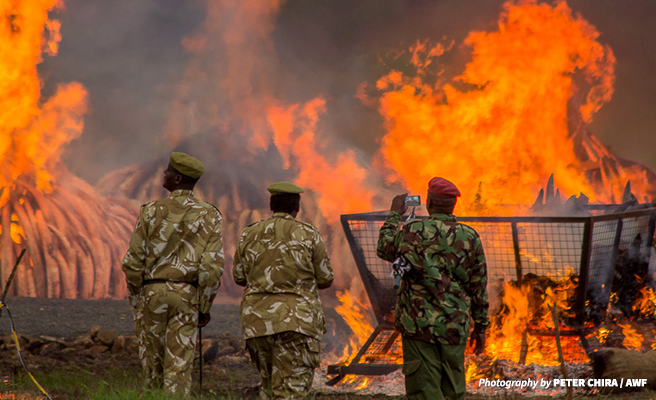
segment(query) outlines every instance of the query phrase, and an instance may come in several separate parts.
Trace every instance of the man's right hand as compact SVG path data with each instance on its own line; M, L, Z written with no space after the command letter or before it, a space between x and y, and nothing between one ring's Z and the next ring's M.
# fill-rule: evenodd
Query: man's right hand
M486 335L485 331L477 331L475 328L471 335L470 342L470 346L474 345L473 352L476 355L483 353L485 349L485 343Z
M405 204L405 200L407 196L407 193L395 196L393 200L392 199L392 204L390 208L390 211L394 211L398 213L400 214L398 215L403 215L407 212L407 208L408 208Z
M210 321L211 318L210 313L199 313L199 321L198 326L202 328L203 327L207 325Z

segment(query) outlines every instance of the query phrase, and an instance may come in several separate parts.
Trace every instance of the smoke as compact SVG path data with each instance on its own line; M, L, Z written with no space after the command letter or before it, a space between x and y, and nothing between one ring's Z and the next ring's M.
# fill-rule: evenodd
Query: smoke
M98 0L65 0L65 9L55 15L62 23L62 40L58 57L46 59L40 68L45 78L45 93L54 91L54 82L79 81L89 90L92 114L86 117L84 134L67 148L65 160L74 173L92 182L114 169L161 155L170 149L171 138L183 137L204 128L198 117L204 104L184 104L198 88L180 86L198 42L190 40L223 2L186 1L106 2ZM247 93L260 94L269 93L293 103L309 101L321 93L326 100L327 115L324 119L325 132L369 156L375 154L383 123L376 110L365 106L355 97L359 83L375 80L379 75L378 58L390 50L407 47L424 38L447 39L459 45L471 30L484 30L493 27L504 1L488 1L475 4L457 1L423 1L415 2L366 0L355 3L343 0L308 2L293 0L281 4L269 3L269 14L252 14L247 18L265 18L260 37L239 37L239 31L231 40L244 40L243 53L216 52L212 57L239 70L245 66L242 76L251 78L233 86ZM656 150L639 144L648 139L656 119L651 111L656 85L652 72L656 63L653 38L656 32L650 21L656 16L656 8L647 0L626 7L610 2L601 4L590 0L574 0L567 3L602 32L600 40L613 48L618 58L616 96L595 117L590 129L622 156L656 166ZM468 49L457 47L443 58L446 77L457 74L469 57ZM246 16L224 11L219 18L221 25L237 26ZM262 104L251 104L237 109L216 109L215 118L230 111L251 112ZM208 79L221 79L220 61L209 73ZM264 63L246 66L242 61L256 54ZM234 90L220 95L233 99L240 94ZM251 126L266 124L263 116ZM221 41L221 36L207 39Z
M85 117L85 128L81 137L68 146L63 157L72 172L92 183L110 171L158 156L169 150L162 136L169 106L175 95L173 84L179 80L189 57L180 44L182 38L203 21L204 7L197 2L159 1L132 2L128 0L105 1L63 0L63 9L50 15L61 22L61 44L57 57L46 57L38 67L43 83L43 95L49 98L57 83L75 81L81 83L89 92L90 113Z

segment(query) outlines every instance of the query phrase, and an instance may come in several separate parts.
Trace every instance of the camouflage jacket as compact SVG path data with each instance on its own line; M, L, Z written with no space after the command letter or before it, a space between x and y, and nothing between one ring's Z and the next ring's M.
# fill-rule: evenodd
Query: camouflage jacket
M166 198L143 205L122 264L128 286L130 303L136 307L140 294L143 280L152 279L186 282L198 282L199 298L199 310L204 313L208 313L219 288L224 265L221 231L222 227L222 215L216 207L209 203L201 201L190 190L175 190Z
M432 214L428 219L411 221L403 226L403 230L398 229L400 216L397 212L390 212L381 228L377 249L377 255L387 261L392 262L401 255L411 264L411 269L403 276L399 290L399 296L395 312L395 326L405 336L421 341L457 345L466 342L470 327L470 313L476 328L484 331L489 324L486 284L487 280L486 264L482 246L479 236L475 230L466 225L458 223L453 215L441 214Z
M316 228L309 224L295 220L291 215L284 213L274 213L269 219L258 222L245 228L240 237L234 259L233 276L236 283L246 286L241 303L241 323L246 339L290 331L295 331L320 340L325 330L324 315L319 297L317 284L323 284L333 280L333 273L325 246Z

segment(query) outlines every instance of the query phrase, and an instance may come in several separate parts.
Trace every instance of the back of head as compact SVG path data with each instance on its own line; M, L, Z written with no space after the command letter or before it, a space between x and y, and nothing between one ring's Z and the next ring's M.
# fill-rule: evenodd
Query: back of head
M300 193L304 193L303 189L289 182L278 182L269 186L267 190L271 193L270 206L271 209L274 213L281 212L292 214L299 211L300 207Z
M164 187L169 190L184 189L193 190L200 177L204 174L205 170L204 165L196 158L184 153L178 152L172 152L169 161L169 168L172 168L171 176L165 178Z
M270 206L271 210L275 213L280 212L291 214L296 211L300 210L300 194L277 194L275 195L271 195L270 202Z
M457 187L451 182L443 178L435 177L429 181L428 190L428 194L427 209L430 214L440 213L445 214L453 214L454 209L457 202L457 198L461 195Z
M187 178L187 181L192 180L196 181L204 174L205 170L204 166L200 160L187 154L179 152L173 152L170 157L169 164L178 172L182 175Z

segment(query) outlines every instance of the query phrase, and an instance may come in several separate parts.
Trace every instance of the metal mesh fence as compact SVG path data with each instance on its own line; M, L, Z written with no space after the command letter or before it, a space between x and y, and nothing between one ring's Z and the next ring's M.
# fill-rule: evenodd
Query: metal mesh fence
M380 330L370 345L362 356L358 362L363 363L401 364L402 364L402 351L401 338L399 334L392 330Z
M488 266L488 292L498 290L505 284L535 278L548 278L552 282L562 282L569 279L576 284L570 295L570 305L574 318L564 319L565 328L582 332L583 326L590 326L597 322L585 308L588 304L604 311L609 302L612 281L619 254L632 252L645 253L653 245L654 223L654 208L618 214L595 215L588 217L469 217L457 219L477 230L481 238ZM389 326L396 298L390 264L377 257L376 250L380 228L385 218L384 213L342 215L342 224L379 324ZM364 351L361 362L396 363L402 355L398 337L390 343L391 327L382 330ZM555 345L552 331L533 327L533 332L523 341L525 362L542 353L551 355ZM565 333L562 340L566 361L583 361L586 355L578 345L578 335ZM515 346L508 351L508 359L515 359L519 347Z

